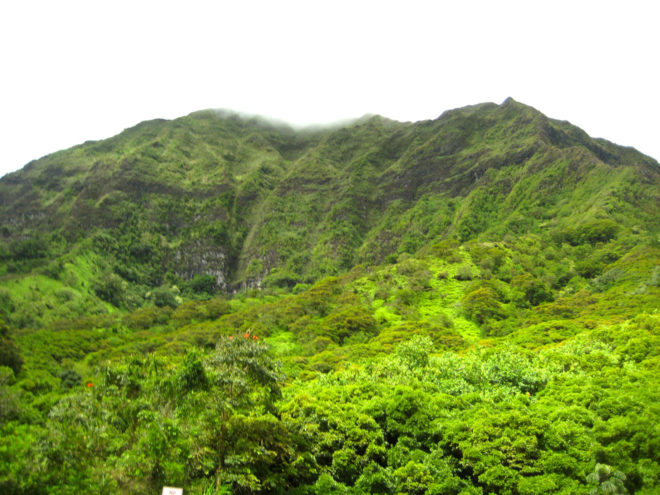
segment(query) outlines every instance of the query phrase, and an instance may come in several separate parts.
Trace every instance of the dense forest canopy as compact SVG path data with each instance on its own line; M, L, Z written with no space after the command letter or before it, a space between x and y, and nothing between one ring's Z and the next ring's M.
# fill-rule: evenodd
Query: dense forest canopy
M501 105L483 104L451 111L430 122L400 123L372 115L338 127L301 130L219 111L201 111L176 120L144 122L112 138L53 153L0 180L0 493L158 493L163 485L184 487L184 493L527 494L656 493L660 486L660 222L660 165L637 151L590 137L569 123L551 119L510 98Z

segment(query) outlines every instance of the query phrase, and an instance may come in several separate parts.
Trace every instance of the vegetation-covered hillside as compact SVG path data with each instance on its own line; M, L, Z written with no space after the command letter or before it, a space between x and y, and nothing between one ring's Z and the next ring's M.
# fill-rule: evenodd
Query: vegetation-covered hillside
M484 104L448 112L432 122L402 123L371 116L341 127L299 131L281 125L214 111L198 112L177 120L145 122L105 141L89 143L42 158L0 179L0 493L156 493L163 485L184 487L187 493L311 493L505 494L656 493L660 486L660 222L660 165L634 150L591 138L582 131L509 99L501 105Z

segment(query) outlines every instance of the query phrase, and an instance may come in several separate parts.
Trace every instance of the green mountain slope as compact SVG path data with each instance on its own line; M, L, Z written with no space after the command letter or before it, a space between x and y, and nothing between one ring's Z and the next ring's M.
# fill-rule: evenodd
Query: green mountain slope
M177 120L144 122L110 139L51 154L0 180L0 493L157 493L164 485L185 487L185 493L508 494L656 493L660 484L660 373L660 165L634 150L591 138L569 123L551 120L532 108L509 99L500 105L482 104L451 111L432 121L401 123L371 116L334 128L297 131L286 126L215 111L198 112Z
M359 263L382 263L388 256L416 250L445 238L499 240L505 235L533 233L571 237L570 229L597 229L627 232L655 230L660 172L657 163L637 152L592 139L571 124L552 121L535 110L509 99L501 105L484 104L448 112L436 120L405 125L378 117L365 118L341 128L296 132L284 126L212 111L199 112L177 120L145 122L111 139L82 145L38 160L0 180L0 215L6 276L16 279L49 261L51 275L69 268L87 286L110 285L88 293L116 306L130 308L141 305L150 289L166 284L184 287L196 277L212 276L216 290L229 292L238 287L289 286L340 273ZM126 298L112 297L112 285L125 286Z

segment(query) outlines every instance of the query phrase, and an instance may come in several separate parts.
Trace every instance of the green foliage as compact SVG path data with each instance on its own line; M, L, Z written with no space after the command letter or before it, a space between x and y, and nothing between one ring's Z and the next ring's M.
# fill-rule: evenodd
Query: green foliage
M11 178L0 180L0 315L7 324L0 323L0 493L157 493L165 483L184 487L187 493L316 493L523 494L654 493L660 485L658 383L660 344L657 221L658 164L634 151L591 139L575 128L510 100L448 112L436 120L406 125L373 116L340 128L300 132L263 122L208 111L175 120L143 123L107 141L90 143L40 159Z
M469 317L480 323L484 323L488 320L493 319L501 319L505 317L505 311L502 305L498 300L498 295L494 290L488 287L481 287L465 295L462 300L463 307Z
M453 277L457 280L464 281L468 281L474 279L474 273L472 268L468 265L462 265L457 268L456 273Z
M10 314L14 312L15 306L12 299L11 294L6 288L0 288L0 317L7 318Z
M172 312L172 308L168 305L164 305L161 307L148 307L137 310L125 316L122 321L128 328L135 329L147 329L158 325L167 323Z
M38 236L19 241L12 242L9 246L9 257L16 261L32 260L33 259L44 258L48 252L48 242L45 238Z
M269 400L273 400L280 396L279 382L283 379L279 372L279 365L266 354L268 347L257 335L247 332L234 336L230 336L220 340L210 361L216 372L215 380L217 385L226 390L227 395L231 403L240 404L249 399L248 393L255 384L264 388L268 394Z
M183 392L189 392L196 389L205 389L208 385L208 378L202 363L201 357L198 353L193 351L186 355L180 367L180 370L176 377L177 387Z
M127 493L142 492L173 480L187 487L227 487L234 492L355 490L370 493L416 492L421 493L478 493L482 491L532 493L587 493L593 488L623 487L629 491L654 486L659 480L653 429L657 391L644 385L657 357L652 341L659 327L652 315L613 329L602 329L590 336L582 334L562 346L535 352L501 344L462 354L436 354L429 336L418 336L401 343L394 354L373 358L321 377L282 388L283 377L259 335L246 331L223 336L211 354L196 348L177 359L169 350L166 357L124 358L67 390L63 382L76 374L65 368L59 374L62 384L48 411L47 429L32 433L45 441L46 450L24 457L37 460L46 456L59 467L47 481L58 487L112 486ZM593 481L594 454L598 463L617 464L622 474ZM6 392L2 410L5 417L26 414ZM44 481L42 472L24 480L27 488ZM13 460L4 465L23 470L30 468ZM63 462L68 457L79 458L75 466ZM103 481L100 472L114 473ZM81 454L87 467L80 470Z
M150 294L151 299L156 306L160 308L167 306L174 308L178 307L179 301L177 300L177 296L179 292L177 288L173 288L164 286L153 289Z
M559 232L554 235L556 241L561 242L567 242L573 245L577 245L586 243L593 244L600 242L607 242L615 237L620 228L617 223L609 219L595 220L589 221L577 227L569 227Z
M18 374L21 370L24 361L20 354L20 350L16 346L9 334L9 328L0 317L0 366L11 368L15 374Z
M595 471L587 476L587 481L595 486L590 493L595 495L598 494L626 494L628 492L624 485L626 478L625 474L615 470L610 466L603 464L596 464Z
M336 342L341 343L350 336L359 334L374 335L376 328L376 321L368 310L362 307L349 307L330 314L323 322L327 329L328 335Z
M535 306L544 302L550 301L553 298L552 293L545 283L529 274L525 274L514 277L511 281L511 286L523 293L518 304Z
M72 369L66 369L59 372L59 377L61 381L61 387L65 389L69 389L80 386L82 383L82 378L79 373Z
M190 287L194 293L201 294L207 294L212 295L216 290L216 282L215 278L211 275L195 275L190 282Z
M116 307L122 307L124 300L124 295L126 288L124 281L118 276L113 273L107 273L94 282L93 289L94 293L101 299L111 304Z
M408 341L401 344L397 347L396 354L406 366L412 370L427 367L429 360L429 356L433 351L434 348L432 340L428 337L424 336L416 336Z

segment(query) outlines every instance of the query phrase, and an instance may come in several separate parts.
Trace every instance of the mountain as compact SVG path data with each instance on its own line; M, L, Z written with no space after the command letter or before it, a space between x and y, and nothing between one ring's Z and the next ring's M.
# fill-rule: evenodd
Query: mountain
M43 158L0 180L0 229L7 275L15 281L48 261L50 272L70 271L100 286L95 294L118 307L134 308L141 304L148 289L167 284L181 286L212 276L213 289L229 293L243 287L291 287L343 272L360 263L380 263L403 252L412 253L444 238L495 240L527 233L567 235L570 229L626 231L657 229L659 164L633 150L591 138L573 125L549 119L532 108L507 99L502 105L484 104L451 111L432 121L401 123L369 116L342 127L301 131L254 118L248 119L226 112L204 111L171 121L157 120L139 124L110 139L87 143ZM111 294L122 283L127 297Z
M188 493L396 494L521 494L657 493L660 482L660 314L660 165L637 151L591 137L573 125L552 119L510 98L500 105L487 103L449 111L434 120L404 124L373 115L333 127L296 130L283 124L209 109L177 119L144 122L112 138L54 153L0 179L0 492L11 494L60 493L157 493L165 486L181 486Z

